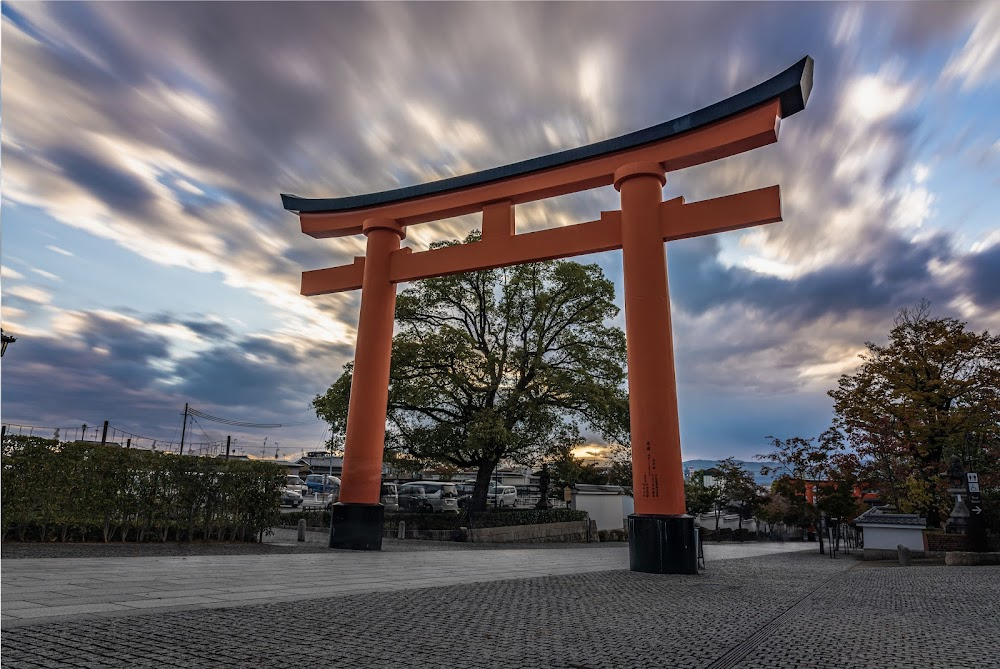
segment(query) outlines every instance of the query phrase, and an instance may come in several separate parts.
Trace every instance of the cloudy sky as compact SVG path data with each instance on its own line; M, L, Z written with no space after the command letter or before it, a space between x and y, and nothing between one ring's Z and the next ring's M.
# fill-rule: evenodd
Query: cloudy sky
M664 195L693 201L780 183L785 222L761 228L671 243L668 252L685 458L748 457L765 449L765 436L816 436L830 421L829 387L854 366L866 340L884 341L896 310L928 298L936 315L957 316L977 329L1000 329L1000 3L779 3L503 4L33 3L2 3L2 315L4 332L18 338L2 361L2 422L67 429L102 423L151 439L178 441L183 405L233 420L287 425L277 430L231 428L203 420L189 428L189 441L210 442L232 434L249 453L294 455L322 444L325 428L308 409L353 355L359 295L298 296L300 271L348 263L363 251L363 238L315 240L300 233L297 218L281 209L280 192L316 197L362 194L484 169L627 133L688 113L767 79L808 54L815 59L815 85L807 110L783 122L778 145L669 175ZM517 208L519 232L594 220L600 210L620 208L611 187ZM420 250L432 241L464 235L477 221L467 218L412 228L405 244ZM615 282L621 302L621 253L591 256Z

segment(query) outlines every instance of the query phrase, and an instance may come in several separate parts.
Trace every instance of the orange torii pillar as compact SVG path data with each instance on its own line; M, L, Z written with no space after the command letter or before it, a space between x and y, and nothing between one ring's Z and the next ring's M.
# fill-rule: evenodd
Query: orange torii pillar
M362 300L346 434L357 456L344 459L340 495L341 503L365 505L380 501L377 495L372 501L371 490L380 490L385 430L385 416L387 407L396 288L390 279L390 259L393 251L398 251L406 230L392 219L373 218L363 221L363 231L367 238L366 257L362 283Z
M660 226L662 190L666 180L664 169L657 163L633 163L616 170L613 183L621 194L621 226L633 479L634 512L628 523L630 542L652 549L631 552L631 568L637 571L662 571L657 566L669 561L670 572L697 573L697 556L692 540L695 530L693 517L687 515L683 483L683 475L666 259ZM671 550L680 544L685 550Z
M780 221L780 193L776 186L688 204L681 198L662 202L665 173L747 151L777 141L779 121L804 109L812 86L812 61L808 56L772 79L702 110L644 130L569 151L428 184L359 196L315 200L282 194L285 209L298 213L303 232L318 238L366 234L367 253L349 265L303 272L302 294L313 295L362 289L362 302L348 420L340 502L333 507L330 547L363 550L380 550L384 515L380 494L396 284L450 274L622 249L635 513L628 517L631 570L658 573L697 573L694 520L686 513L664 242ZM602 212L599 220L523 234L515 234L514 205L612 184L620 191L621 211ZM408 226L481 211L482 241L415 253L399 246Z

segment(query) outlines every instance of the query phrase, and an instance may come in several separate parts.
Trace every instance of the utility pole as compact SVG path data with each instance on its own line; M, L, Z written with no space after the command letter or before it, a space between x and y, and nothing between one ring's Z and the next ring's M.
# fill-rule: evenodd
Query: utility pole
M107 435L109 423L106 419L103 423L103 429L101 443L102 446L106 445L107 441Z
M182 434L180 444L180 455L183 455L186 426L187 416L188 418L189 407L188 403L185 403L184 418L182 429Z
M227 435L226 450L225 457L228 461L230 455L231 435Z

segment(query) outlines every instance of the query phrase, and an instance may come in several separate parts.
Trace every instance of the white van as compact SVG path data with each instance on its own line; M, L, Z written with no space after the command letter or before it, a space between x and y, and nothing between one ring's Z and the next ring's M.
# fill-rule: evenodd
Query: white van
M309 493L308 487L303 479L296 475L286 475L286 481L285 488L296 492L303 496Z
M400 511L398 492L397 484L389 482L383 482L381 486L380 497L380 501L386 512L396 512Z
M502 485L498 487L491 486L487 494L487 507L512 507L516 505L517 493L515 486Z

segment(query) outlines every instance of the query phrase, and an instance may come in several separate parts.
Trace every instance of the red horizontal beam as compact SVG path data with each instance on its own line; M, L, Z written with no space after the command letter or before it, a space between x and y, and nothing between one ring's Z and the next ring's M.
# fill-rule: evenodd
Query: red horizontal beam
M661 205L661 225L664 241L671 241L709 234L729 231L781 221L780 187L776 185L760 189L686 204L679 207L673 204L676 200L665 202Z
M458 273L575 256L621 248L621 211L602 212L600 220L523 234L511 234L509 203L495 203L488 208L484 217L484 238L478 242L413 253L408 247L392 253L390 281L398 283ZM664 242L781 221L780 188L772 187L686 204L679 197L661 204L661 230ZM303 273L302 295L316 295L359 289L362 284L364 257L357 257L353 264Z
M360 289L362 285L365 257L355 257L353 264L302 272L301 295L312 296Z
M511 236L505 238L440 248L424 252L394 254L390 275L392 281L396 283L465 272L569 257L621 248L620 211L602 212L600 220Z

